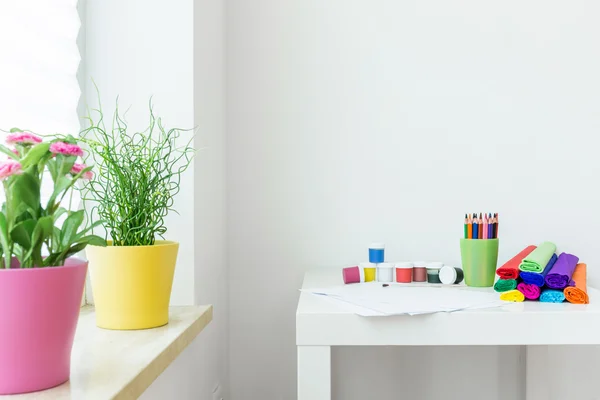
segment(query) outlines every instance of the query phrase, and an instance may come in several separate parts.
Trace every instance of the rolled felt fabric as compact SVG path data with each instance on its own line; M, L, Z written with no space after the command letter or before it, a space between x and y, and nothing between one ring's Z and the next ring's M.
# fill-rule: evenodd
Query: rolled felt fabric
M521 271L519 274L524 283L531 284L541 287L545 285L545 278L548 273L552 268L558 258L556 254L553 254L552 257L544 269L542 273L538 273L525 271Z
M517 290L519 290L522 294L523 292L524 297L529 300L535 300L539 298L540 296L541 290L539 286L522 282L517 285Z
M577 256L563 252L558 258L556 262L545 278L546 286L550 289L559 289L561 290L567 287L571 281L572 276L579 259Z
M516 289L517 287L517 280L515 279L499 279L494 285L494 290L497 292L504 292Z
M547 289L543 290L540 296L540 302L558 303L562 303L564 301L565 297L564 293L560 290Z
M525 271L541 273L545 267L548 263L552 256L556 251L556 247L553 243L549 242L544 242L533 251L525 258L524 258L519 266L520 271Z
M519 272L519 266L523 259L533 252L536 248L536 246L530 245L524 249L496 270L496 274L502 279L517 279Z
M579 263L576 267L571 279L575 282L575 286L569 286L564 289L564 294L567 301L574 304L589 304L589 298L587 292L587 267L585 263Z
M524 294L517 290L511 290L506 292L505 292L500 295L500 299L502 300L516 302L523 302L524 300Z

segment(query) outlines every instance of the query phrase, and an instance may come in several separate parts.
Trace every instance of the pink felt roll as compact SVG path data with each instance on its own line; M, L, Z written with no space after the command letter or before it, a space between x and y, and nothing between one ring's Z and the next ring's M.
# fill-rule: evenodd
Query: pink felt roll
M537 300L540 296L541 292L541 288L535 285L531 284L523 283L524 282L517 284L517 290L520 291L524 295L526 299L531 300Z

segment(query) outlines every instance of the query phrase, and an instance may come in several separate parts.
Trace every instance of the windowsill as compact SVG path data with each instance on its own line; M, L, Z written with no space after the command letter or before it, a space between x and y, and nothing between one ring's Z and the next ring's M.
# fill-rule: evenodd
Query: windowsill
M159 328L135 331L114 331L97 328L95 324L95 316L93 307L85 307L81 309L71 360L71 374L70 381L57 387L44 391L14 396L0 396L0 398L13 399L57 400L68 399L137 399L150 385L179 355L208 324L212 319L212 306L171 307L169 324Z

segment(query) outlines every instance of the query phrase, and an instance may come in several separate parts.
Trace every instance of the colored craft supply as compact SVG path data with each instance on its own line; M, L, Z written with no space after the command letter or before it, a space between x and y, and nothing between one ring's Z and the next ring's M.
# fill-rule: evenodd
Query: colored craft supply
M546 290L543 290L540 296L540 302L557 303L561 303L565 300L565 296L562 290L544 289Z
M546 286L550 289L558 289L562 290L568 286L571 281L572 276L579 259L577 256L562 252L556 262L545 278Z
M382 284L382 287L389 287L389 284L384 284L386 283Z
M466 238L472 239L473 232L472 229L473 228L472 223L472 219L470 215L469 216L467 229L468 231L468 237Z
M378 263L383 263L384 261L384 255L385 245L382 243L374 243L369 246L369 262L377 264Z
M474 216L473 224L473 234L472 238L474 239L478 239L479 237L478 227L479 225L477 222L477 218L478 217Z
M587 293L587 267L585 263L578 263L573 273L572 278L576 286L569 286L565 288L563 292L567 301L574 304L589 304L589 297Z
M487 221L487 217L484 213L482 221L483 230L482 239L488 239L488 227L489 225Z
M516 279L519 275L519 266L523 259L536 249L536 246L530 245L521 251L516 255L509 260L507 262L497 269L496 274L502 279Z
M493 287L496 292L500 292L500 293L508 291L517 289L517 280L515 279L500 279L495 282L494 287Z
M392 264L388 263L381 263L377 264L377 280L380 282L393 282L394 278L393 277L394 267Z
M427 274L427 282L430 283L441 283L440 276L439 277L440 270L443 266L443 263L439 262L431 262L426 265Z
M539 298L541 293L541 289L538 286L522 282L517 285L517 290L519 290L524 295L526 299L531 300L535 300Z
M396 273L396 281L399 283L411 283L413 274L413 263L408 262L395 263Z
M531 284L536 286L541 287L545 285L545 278L549 271L551 270L558 258L556 254L553 254L552 257L544 269L542 273L538 273L525 271L520 271L519 275L523 282L527 284Z
M358 283L365 282L364 269L358 266L354 266L352 267L348 267L343 269L343 279L345 284Z
M460 268L444 265L439 272L439 278L441 283L450 285L454 284L458 284L462 282L464 275L463 270Z
M411 279L415 282L426 282L427 280L426 262L422 261L417 261L413 263L413 279Z
M525 298L523 294L520 291L516 290L511 290L509 291L504 292L500 295L500 299L502 300L514 302L523 302Z
M496 212L494 221L495 223L494 234L494 238L498 238L499 220L499 214L497 213Z
M469 222L467 214L465 214L464 229L464 238L468 238L468 226Z
M364 272L365 280L365 282L371 282L376 280L377 272L377 268L376 264L370 263L362 263L361 262L360 267Z
M494 284L498 255L499 239L479 240L461 239L460 243L462 266L464 273L464 277L466 285L476 287L492 287Z
M553 243L549 242L545 242L540 245L532 252L526 257L523 260L519 266L519 269L522 271L541 273L552 257L552 256L556 251L556 247Z

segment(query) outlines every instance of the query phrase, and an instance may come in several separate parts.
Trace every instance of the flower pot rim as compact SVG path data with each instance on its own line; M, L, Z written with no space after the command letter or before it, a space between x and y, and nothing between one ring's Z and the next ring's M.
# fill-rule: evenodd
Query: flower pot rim
M107 240L107 246L102 246L88 245L88 247L101 248L112 248L117 249L117 248L121 249L144 248L155 248L159 247L168 246L178 245L180 243L176 241L164 240L155 240L155 244L151 245L119 246L112 246L113 240Z
M71 260L71 265L55 266L38 267L28 268L0 268L0 273L27 273L25 272L34 273L35 271L56 270L60 270L76 268L80 268L88 264L88 261L82 259L78 257L70 257L66 260Z

